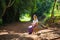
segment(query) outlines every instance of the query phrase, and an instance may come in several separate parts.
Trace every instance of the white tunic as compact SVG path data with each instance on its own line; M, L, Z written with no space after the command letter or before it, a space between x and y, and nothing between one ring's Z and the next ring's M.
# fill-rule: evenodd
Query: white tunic
M33 24L34 24L38 23L38 19L34 20L33 19Z
M33 21L33 25L31 25L27 28L32 28L34 25L35 24L38 22L38 19L34 20Z

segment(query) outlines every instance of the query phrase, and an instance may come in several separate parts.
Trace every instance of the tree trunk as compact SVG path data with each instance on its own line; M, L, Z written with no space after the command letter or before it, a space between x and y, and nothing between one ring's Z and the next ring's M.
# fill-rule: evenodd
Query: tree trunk
M51 15L52 23L54 23L54 18L55 20L54 14L54 10L56 3L57 0L54 0L54 3Z
M13 20L13 17L11 18L11 12L13 13L12 10L10 10L15 1L15 0L12 1L12 0L9 0L8 4L5 6L5 8L3 9L3 12L1 17L3 21L3 24L5 24L8 23ZM14 16L14 15L12 14ZM12 9L13 9L13 8ZM11 11L11 12L10 11ZM9 16L8 16L9 15Z
M10 0L8 4L4 9L2 15L3 16L4 16L6 9L10 7L14 4L15 0L12 2L10 1L12 0Z
M7 8L8 7L5 7L3 11L2 17L5 13Z

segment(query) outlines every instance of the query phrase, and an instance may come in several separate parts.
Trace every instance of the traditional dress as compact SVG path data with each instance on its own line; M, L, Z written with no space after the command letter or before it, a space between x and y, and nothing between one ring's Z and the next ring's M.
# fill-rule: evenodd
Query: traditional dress
M34 20L33 21L33 32L37 32L38 30L38 19Z
M34 19L32 25L29 26L28 29L29 34L33 34L31 33L37 31L37 27L38 19L35 20Z

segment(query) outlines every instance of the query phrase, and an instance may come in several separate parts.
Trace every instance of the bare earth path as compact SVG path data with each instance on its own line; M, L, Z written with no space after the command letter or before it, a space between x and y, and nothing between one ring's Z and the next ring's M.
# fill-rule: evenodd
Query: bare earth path
M0 32L2 30L3 31L4 30L17 32L27 32L27 29L30 24L31 26L31 22L19 23L21 22L17 22L15 23L9 24L5 26L0 27Z
M9 24L5 26L0 27L0 40L33 40L32 38L34 38L34 40L39 40L39 39L35 39L35 37L38 38L38 36L36 36L35 34L33 36L32 35L28 35L27 32L28 29L27 29L29 25L31 25L31 22L25 22L25 23L16 22L16 23ZM50 36L50 35L55 35L54 33L57 33L59 37L60 36L60 28L59 27L49 27L48 30L54 30L54 31L52 31L52 33L51 32L47 32L47 33L42 35L42 37L47 34L47 36ZM56 39L52 39L52 40L60 40L60 37ZM41 40L47 40L47 39L41 39ZM23 37L20 37L21 35L22 34ZM37 35L40 35L37 33ZM4 34L3 36L2 34ZM24 36L26 36L26 38ZM32 38L29 37L32 37ZM9 33L11 33L9 34ZM41 35L40 36L41 37ZM47 31L47 30L46 30ZM40 32L39 32L40 33ZM53 33L53 34L52 34Z

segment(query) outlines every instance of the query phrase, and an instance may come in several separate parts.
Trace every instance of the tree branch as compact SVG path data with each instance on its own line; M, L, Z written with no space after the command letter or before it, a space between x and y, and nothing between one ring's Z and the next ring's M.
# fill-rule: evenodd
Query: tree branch
M14 4L15 0L13 0L12 4L11 1L11 0L10 1L10 3L9 1L8 7L10 7Z
M2 15L3 17L6 11L6 9L10 7L14 4L15 0L11 3L11 0L10 0L8 4L4 9Z
M9 0L9 2L7 6L9 6L11 4L11 0Z

